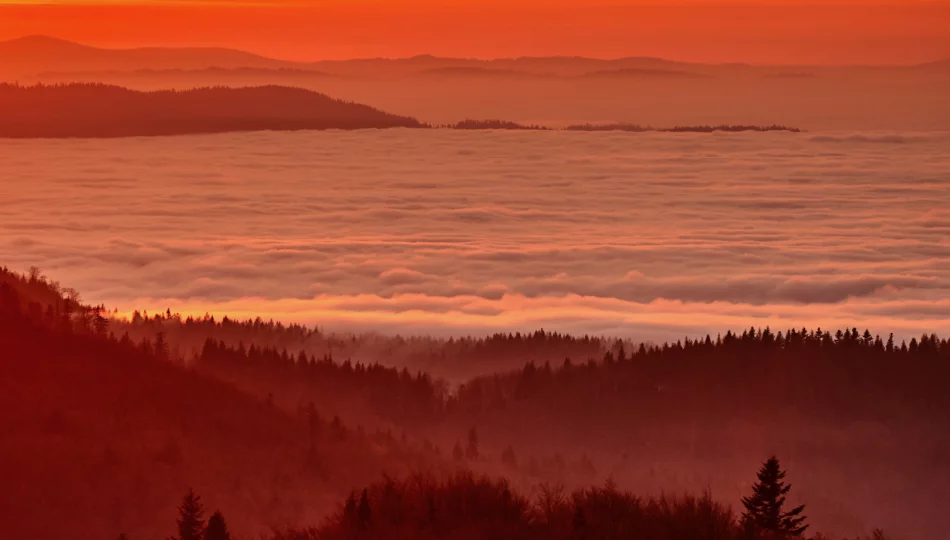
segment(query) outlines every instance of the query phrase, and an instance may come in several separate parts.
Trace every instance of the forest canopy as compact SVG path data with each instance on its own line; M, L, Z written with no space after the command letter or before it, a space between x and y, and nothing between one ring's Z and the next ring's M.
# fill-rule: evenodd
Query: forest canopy
M879 526L909 534L935 535L943 500L950 496L947 471L939 465L950 442L950 404L945 390L950 380L950 344L945 337L925 335L904 343L853 328L833 331L767 327L660 344L536 332L423 342L427 358L465 365L487 361L505 351L525 362L452 384L424 372L382 362L388 346L399 351L401 336L368 340L332 335L290 324L187 318L171 313L115 318L102 306L85 306L79 293L48 279L36 269L27 276L0 269L0 357L5 376L0 383L0 420L9 428L1 448L0 471L7 480L3 506L13 511L5 521L14 537L100 539L123 531L135 537L163 535L176 500L191 486L228 517L228 530L257 535L277 526L297 538L424 537L496 526L460 518L444 524L439 513L471 497L494 506L511 538L576 537L578 527L611 535L610 520L597 513L604 504L665 538L685 538L662 523L672 511L681 526L715 527L726 536L746 531L730 509L742 504L755 524L803 527L800 505L807 504L808 532L852 535ZM538 497L561 485L557 527L546 529L537 516ZM788 481L775 464L762 468L753 492L751 477L766 454L787 456L793 463ZM358 516L363 498L375 519L355 537L347 524ZM419 499L419 484L436 502L434 521L426 521L428 498ZM353 361L344 355L368 350L381 361ZM36 531L42 513L56 508L58 519ZM768 499L785 497L792 482L796 486L783 510ZM415 521L392 521L404 509ZM389 499L392 490L406 492L401 502ZM358 513L345 511L352 498Z

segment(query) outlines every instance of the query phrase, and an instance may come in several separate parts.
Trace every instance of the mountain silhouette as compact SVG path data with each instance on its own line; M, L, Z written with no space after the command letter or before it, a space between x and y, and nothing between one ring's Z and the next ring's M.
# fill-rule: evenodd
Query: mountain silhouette
M585 77L592 78L697 78L708 77L708 75L675 70L634 68L621 68L623 69L603 70L599 70L585 74Z
M0 76L13 77L25 77L42 72L132 71L142 69L203 69L212 67L227 68L279 68L302 67L296 63L270 59L250 53L224 48L165 48L103 49L45 36L29 36L0 43Z
M46 36L29 36L0 43L0 77L9 80L34 80L38 74L58 74L67 82L69 74L93 75L97 72L134 72L144 70L201 70L211 68L233 69L237 68L314 70L343 75L368 76L463 76L580 76L590 72L628 69L641 70L699 71L704 72L717 66L683 63L648 57L636 57L607 60L568 56L507 58L490 60L439 57L431 55L419 55L407 58L376 58L298 62L279 60L233 49L208 47L173 48L169 47L150 47L123 49L100 48Z
M329 78L346 78L333 74L316 70L289 68L269 68L237 67L233 68L210 67L201 69L137 69L133 71L55 71L43 72L36 75L37 82L52 84L60 82L98 82L110 84L109 79L117 77L128 81L157 80L169 82L162 89L179 89L172 84L180 80L199 80L205 83L198 86L255 86L245 81L259 81L257 85L297 85L293 83L321 82Z
M302 62L280 60L234 49L210 47L151 47L120 49L100 48L46 36L29 36L0 43L0 80L20 81L73 82L79 74L92 81L97 73L179 70L194 71L212 68L275 70L275 75L284 76L283 70L316 71L330 74L363 77L391 77L456 78L487 77L501 79L544 76L577 77L608 79L712 76L716 77L739 76L746 74L774 75L791 69L819 74L827 72L887 69L856 66L756 66L744 64L704 64L672 61L653 57L631 57L608 59L567 56L501 58L488 60L419 55L407 58L372 58ZM950 72L950 59L902 68L932 72ZM51 81L50 74L59 77Z
M250 87L269 85L300 87L424 119L439 125L457 122L461 118L501 118L520 123L543 121L561 125L617 121L662 126L703 124L798 125L813 129L945 130L949 124L945 97L950 81L950 60L908 66L872 66L697 64L646 57L599 59L571 56L505 58L490 60L421 55L408 58L372 58L293 63L228 49L204 48L110 50L37 36L0 43L0 82L57 84L79 82L103 83L143 91L223 86Z
M454 67L443 67L424 70L416 73L415 76L437 78L484 78L501 79L540 78L554 76L550 74L546 74L513 70L514 69L496 69L480 67L452 66Z
M266 130L345 129L408 127L425 127L413 118L392 115L364 105L336 100L325 95L302 89L276 86L237 88L214 87L182 91L139 92L119 87L99 84L39 85L27 87L0 83L0 137L25 138L104 137L141 136Z
M938 72L950 73L950 58L921 64L912 67L919 70Z

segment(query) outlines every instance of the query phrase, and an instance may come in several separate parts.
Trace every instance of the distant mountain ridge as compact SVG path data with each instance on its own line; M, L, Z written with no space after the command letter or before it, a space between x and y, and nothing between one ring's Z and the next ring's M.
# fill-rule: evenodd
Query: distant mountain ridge
M308 62L284 61L228 48L164 48L154 47L123 49L100 48L45 36L30 36L0 43L0 76L30 78L39 74L94 74L98 72L130 72L171 70L240 69L250 68L276 70L317 71L341 75L360 75L373 74L379 76L431 75L456 76L486 75L491 76L583 75L589 71L629 69L671 70L706 67L700 64L688 64L653 58L628 58L609 60L575 57L526 57L485 60L462 58L447 58L425 55L403 58L373 58Z
M686 76L728 74L762 71L766 74L808 67L809 72L835 68L808 66L755 66L744 64L699 64L648 57L629 57L613 59L601 59L571 56L501 58L488 60L465 58L447 58L430 55L422 55L406 58L373 58L300 62L275 59L234 49L211 47L174 48L170 47L149 47L122 49L99 48L47 36L29 36L0 43L0 80L29 80L41 73L66 76L76 73L155 71L170 70L243 69L317 71L339 75L391 77L396 76L505 76L561 76L576 77L588 75L602 77L611 73L618 76ZM950 69L950 58L940 61L905 67L932 70Z
M585 77L608 78L697 78L709 77L709 75L685 71L660 69L628 68L621 69L601 70L588 73Z
M440 125L455 123L461 118L500 118L519 123L558 126L619 122L659 126L732 124L753 125L781 124L806 127L810 130L950 130L950 114L945 97L950 89L950 59L913 66L812 66L685 63L646 57L599 59L568 56L503 58L492 60L436 57L428 54L396 59L374 58L293 63L234 50L215 48L172 49L152 48L116 50L93 47L37 36L0 43L0 82L30 84L103 83L141 91L182 90L220 86L239 88L274 85L305 88Z
M25 76L43 71L102 71L109 70L130 71L140 69L200 69L213 67L226 68L261 68L300 67L299 64L272 59L246 52L223 48L164 48L104 49L44 36L30 36L0 43L0 73Z

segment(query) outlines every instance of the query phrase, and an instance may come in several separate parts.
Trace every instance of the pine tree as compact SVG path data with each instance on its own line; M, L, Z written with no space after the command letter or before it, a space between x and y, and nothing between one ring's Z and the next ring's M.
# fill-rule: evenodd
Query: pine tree
M199 496L190 488L179 508L179 517L177 521L179 533L178 540L202 540L204 531L203 508Z
M101 314L105 311L104 306L99 305L93 308L92 312L93 316L92 322L95 332L99 335L104 335L108 332L109 323L108 319Z
M507 466L511 468L517 468L518 464L516 455L512 446L508 445L503 452L501 458L502 462Z
M365 529L371 523L372 513L369 501L367 489L364 488L361 494L357 511L360 528Z
M357 513L357 501L355 492L351 492L346 501L343 512L343 521L349 525L353 526L357 525L358 520Z
M346 439L347 431L338 415L333 417L330 427L330 431L331 431L336 440L341 441Z
M231 540L231 536L229 532L225 521L221 512L217 510L209 519L204 534L204 540Z
M478 437L475 428L471 428L468 434L468 443L465 452L465 457L470 460L474 460L478 459L479 455L478 442Z
M573 538L580 539L587 538L587 520L580 500L575 502L575 510L572 522L572 528L574 533Z
M310 453L316 452L317 440L320 430L321 424L321 419L312 400L310 401L307 407L306 412L308 428L309 443Z
M782 482L787 474L781 468L777 458L773 455L763 465L759 471L757 477L758 481L753 485L753 495L742 498L742 503L745 508L743 520L747 526L790 536L799 536L809 527L804 524L805 518L802 514L805 505L796 507L786 512L783 509L787 494L792 487Z
M156 335L154 345L154 353L159 359L164 360L169 360L169 348L165 336L163 332L158 332Z

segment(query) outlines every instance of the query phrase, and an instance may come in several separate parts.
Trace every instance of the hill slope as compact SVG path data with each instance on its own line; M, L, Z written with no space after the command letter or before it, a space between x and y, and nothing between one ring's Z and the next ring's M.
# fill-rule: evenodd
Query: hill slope
M72 301L52 293L45 282L27 281L0 269L0 440L0 475L5 487L0 493L0 521L4 538L33 540L114 538L123 531L133 538L163 538L173 531L176 505L188 487L196 489L211 509L220 508L236 530L254 537L274 527L311 525L320 521L342 494L385 473L398 474L427 468L438 460L380 436L371 436L319 418L319 413L290 415L264 400L256 400L226 384L163 359L162 339L139 344L107 337L92 312Z
M140 69L202 69L211 67L228 68L278 68L295 67L295 63L276 60L241 51L222 48L157 48L111 49L98 48L45 36L29 36L0 43L0 76L11 77L24 77L43 71L92 71L107 70L130 71Z
M387 128L396 127L423 127L416 119L388 114L368 106L336 100L325 95L301 89L273 86L246 88L204 88L186 91L139 92L118 87L98 84L71 84L51 86L39 85L28 87L13 85L0 85L0 137L110 137L267 130Z

